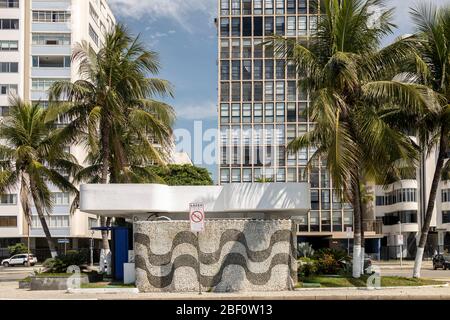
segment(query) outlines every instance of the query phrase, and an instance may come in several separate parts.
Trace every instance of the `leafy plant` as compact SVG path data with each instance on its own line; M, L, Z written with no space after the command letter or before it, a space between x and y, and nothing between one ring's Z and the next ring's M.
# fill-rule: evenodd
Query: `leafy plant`
M28 249L26 245L22 243L18 243L16 244L8 247L9 252L11 256L18 254L23 254L28 253Z
M85 251L68 251L65 255L61 255L55 258L51 258L46 260L43 265L45 269L44 273L63 273L67 272L67 268L70 266L77 266L81 267L87 263L88 259L87 255Z
M310 245L307 243L300 243L299 245L298 243L297 252L299 257L304 257L309 258L313 257L315 252L311 245Z
M339 250L327 248L328 249L322 249L317 252L314 256L317 262L317 268L319 274L329 275L333 275L340 274L345 270L350 263L351 259L346 252Z
M169 165L167 166L155 166L150 168L150 171L162 179L162 182L167 184L171 186L183 186L206 185L212 185L213 183L210 173L206 169L190 165Z
M299 278L307 278L316 274L317 274L318 270L317 265L317 261L314 260L310 258L301 258L300 260L299 258L298 274Z

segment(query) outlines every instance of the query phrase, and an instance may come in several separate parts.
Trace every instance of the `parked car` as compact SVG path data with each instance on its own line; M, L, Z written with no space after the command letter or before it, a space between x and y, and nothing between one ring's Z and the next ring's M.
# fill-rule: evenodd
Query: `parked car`
M450 269L450 255L446 254L447 255L442 254L438 254L433 257L433 266L434 270L441 268L445 270Z
M12 258L2 260L1 264L5 267L16 266L20 265L25 266L27 265L28 261L28 255L29 257L30 265L33 266L38 263L37 262L37 258L33 254L27 255L29 254L20 254L10 257Z

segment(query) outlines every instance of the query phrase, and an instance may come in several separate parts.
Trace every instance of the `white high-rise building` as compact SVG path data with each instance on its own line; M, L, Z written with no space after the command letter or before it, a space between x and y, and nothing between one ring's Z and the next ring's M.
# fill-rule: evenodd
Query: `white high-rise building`
M116 19L105 0L0 0L0 117L8 116L9 109L8 102L8 95L17 95L28 101L38 102L45 107L48 99L47 90L54 81L65 79L77 80L77 66L71 64L72 46L82 41L87 41L95 52L99 50L106 31L112 29ZM69 239L69 245L59 244L59 248L62 252L65 248L89 248L89 240L92 236L100 240L100 233L91 234L90 227L98 225L98 220L96 216L78 212L70 216L70 207L73 199L67 194L52 188L55 206L53 214L46 219L52 235L55 239ZM8 256L7 246L22 241L30 235L32 249L35 249L38 255L45 256L48 249L39 220L34 215L29 233L17 194L5 194L0 196L0 256ZM79 146L71 146L70 150L77 158L80 164L84 162L85 151ZM60 124L64 125L66 120L60 118Z

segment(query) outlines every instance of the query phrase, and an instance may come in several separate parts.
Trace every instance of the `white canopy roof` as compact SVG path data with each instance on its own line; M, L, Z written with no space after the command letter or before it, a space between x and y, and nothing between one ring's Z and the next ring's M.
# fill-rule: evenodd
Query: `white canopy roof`
M214 214L234 213L242 214L251 213L269 214L273 217L284 218L306 213L310 210L310 197L309 184L303 183L257 183L253 184L229 184L221 186L170 186L154 184L109 184L81 185L80 206L81 211L99 215L129 217L151 213L163 213L169 216L189 212L189 203L203 203L207 213Z

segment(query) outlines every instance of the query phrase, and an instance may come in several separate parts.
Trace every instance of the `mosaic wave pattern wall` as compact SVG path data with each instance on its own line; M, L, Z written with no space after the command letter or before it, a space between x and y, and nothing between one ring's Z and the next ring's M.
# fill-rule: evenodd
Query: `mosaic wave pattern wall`
M265 221L239 220L207 221L206 232L200 234L199 241L196 234L190 232L189 222L149 222L143 221L135 222L134 229L135 246L136 282L137 286L141 292L154 292L169 291L174 292L198 290L199 280L204 291L226 292L239 291L276 291L292 289L297 280L296 250L295 227L291 220L269 220Z

